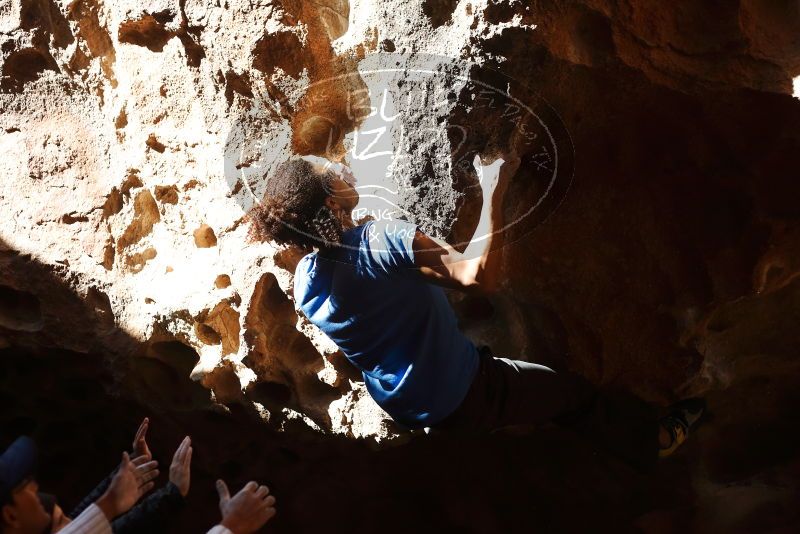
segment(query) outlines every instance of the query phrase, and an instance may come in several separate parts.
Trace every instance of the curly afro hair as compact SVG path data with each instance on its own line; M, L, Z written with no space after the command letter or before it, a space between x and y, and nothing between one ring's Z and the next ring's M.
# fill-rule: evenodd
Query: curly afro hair
M330 183L336 176L333 170L318 171L311 162L298 157L294 157L280 163L275 171L268 177L266 189L262 202L251 208L247 214L250 225L248 236L249 240L270 241L283 245L294 245L308 249L315 247L325 250L331 249L341 243L342 234L344 230L341 222L325 204L325 199L332 194Z

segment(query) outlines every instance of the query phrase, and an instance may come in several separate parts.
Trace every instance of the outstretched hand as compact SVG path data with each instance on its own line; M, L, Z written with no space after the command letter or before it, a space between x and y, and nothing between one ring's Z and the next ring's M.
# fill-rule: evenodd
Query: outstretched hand
M275 515L276 511L274 506L275 502L274 496L269 495L269 489L263 485L259 486L255 481L249 482L235 495L231 498L228 488L224 481L218 479L216 486L220 498L219 505L223 518L221 524L236 534L246 534L256 531Z
M158 475L158 470L150 467L157 462L142 463L138 466L131 460L127 452L123 452L122 461L107 490L98 500L96 504L105 514L109 521L118 516L128 511L146 492L151 490L155 486L153 481Z
M169 480L176 486L183 497L187 496L190 486L190 468L192 453L191 438L186 436L177 449L173 457L169 472Z
M132 459L131 462L135 468L137 477L151 480L156 479L159 473L157 460L149 460L144 456L139 456Z
M149 427L149 418L145 417L139 427L134 438L133 445L133 457L135 458L143 456L149 461L153 458L146 441L146 434Z

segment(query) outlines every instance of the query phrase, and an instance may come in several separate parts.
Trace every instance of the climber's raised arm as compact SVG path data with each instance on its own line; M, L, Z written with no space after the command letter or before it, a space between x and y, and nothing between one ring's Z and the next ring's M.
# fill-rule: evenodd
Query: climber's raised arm
M462 254L443 241L429 236L420 231L416 233L413 243L415 264L424 278L431 283L472 293L489 294L497 289L501 260L501 249L503 245L503 222L502 204L509 182L519 165L519 156L504 156L487 165L482 165L477 154L473 163L481 180L483 203L480 218L472 239Z

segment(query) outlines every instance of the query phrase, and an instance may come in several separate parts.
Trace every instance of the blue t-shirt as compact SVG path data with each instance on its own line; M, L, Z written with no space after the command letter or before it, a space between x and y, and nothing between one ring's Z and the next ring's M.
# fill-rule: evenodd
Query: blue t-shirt
M415 267L412 243L417 225L401 220L368 221L345 232L340 247L329 257L314 252L303 257L297 265L294 282L295 307L334 341L352 363L361 370L368 390L375 401L396 421L410 428L418 428L435 424L453 412L464 399L478 368L478 353L474 344L459 330L456 317L442 287L427 283Z

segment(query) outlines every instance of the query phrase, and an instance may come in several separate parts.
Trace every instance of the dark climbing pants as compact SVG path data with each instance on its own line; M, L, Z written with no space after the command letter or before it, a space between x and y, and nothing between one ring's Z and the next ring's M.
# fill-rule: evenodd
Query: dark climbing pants
M657 462L658 440L657 414L653 406L624 391L605 390L601 392L580 375L568 372L556 372L547 367L527 362L494 357L488 346L481 346L479 369L465 399L456 411L432 428L435 432L466 434L484 433L507 426L550 422L569 427L595 444L631 464L643 468L651 467Z
M456 411L431 428L446 431L482 432L513 425L542 423L570 417L588 409L594 401L595 390L589 382L577 374L566 372L556 372L547 367L527 362L494 357L489 347L481 345L479 367L472 385L465 399Z

